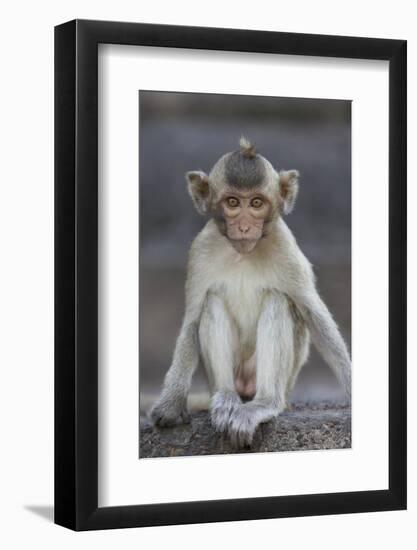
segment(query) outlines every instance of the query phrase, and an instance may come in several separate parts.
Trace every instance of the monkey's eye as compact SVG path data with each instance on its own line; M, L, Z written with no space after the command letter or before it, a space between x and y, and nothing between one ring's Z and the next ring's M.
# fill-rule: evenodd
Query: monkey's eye
M260 198L254 198L251 202L251 206L254 208L261 208L263 205L264 204L262 199Z
M239 206L239 200L237 198L233 197L229 197L227 200L227 205L232 208L237 208L235 207Z

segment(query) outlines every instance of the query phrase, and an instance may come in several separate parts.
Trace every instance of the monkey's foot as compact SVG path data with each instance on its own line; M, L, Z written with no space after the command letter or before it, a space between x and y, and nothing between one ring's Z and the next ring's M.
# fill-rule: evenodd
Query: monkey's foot
M230 417L234 410L241 405L241 400L235 391L219 391L212 397L210 409L211 420L212 424L216 431L221 432L226 432L229 424Z
M185 402L169 401L159 400L150 412L149 416L154 425L165 427L173 426L190 422L190 418L186 408Z
M228 432L232 445L237 449L246 447L251 445L255 433L259 425L268 421L278 415L279 411L275 408L265 404L253 401L241 405L232 412L229 423Z

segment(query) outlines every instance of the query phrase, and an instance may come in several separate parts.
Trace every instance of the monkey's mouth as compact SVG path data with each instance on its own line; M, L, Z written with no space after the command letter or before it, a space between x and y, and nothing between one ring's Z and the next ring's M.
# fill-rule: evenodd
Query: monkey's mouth
M258 239L229 239L229 241L233 247L238 253L242 254L246 254L252 251L255 247L258 242Z

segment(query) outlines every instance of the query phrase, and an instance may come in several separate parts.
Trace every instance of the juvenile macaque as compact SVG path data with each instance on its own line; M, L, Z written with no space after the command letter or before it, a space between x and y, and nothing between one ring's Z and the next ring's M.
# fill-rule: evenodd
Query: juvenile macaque
M227 432L236 448L250 445L255 431L260 424L268 421L282 412L301 368L308 356L311 339L350 397L351 365L347 348L331 315L317 292L312 269L282 217L293 209L298 191L298 172L294 170L277 172L267 159L256 153L255 147L242 137L239 150L222 156L208 175L200 171L190 171L186 175L189 193L199 213L212 216L195 239L190 250L186 288L186 308L171 367L166 375L161 395L151 412L151 419L162 427L188 421L186 402L193 374L201 359L207 372L211 390L210 416L216 431Z

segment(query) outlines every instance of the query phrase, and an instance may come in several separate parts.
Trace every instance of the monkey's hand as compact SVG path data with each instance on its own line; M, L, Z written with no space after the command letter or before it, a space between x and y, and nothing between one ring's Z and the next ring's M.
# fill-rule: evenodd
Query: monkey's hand
M212 398L210 408L211 422L216 431L221 432L227 431L229 423L230 417L235 408L242 404L241 400L235 391L227 390L216 392Z
M279 410L268 404L253 400L234 409L230 417L228 429L228 433L232 444L237 449L246 447L251 445L255 432L260 424L267 422L279 414Z
M186 399L176 397L174 398L168 398L162 394L161 396L150 412L150 418L155 425L162 427L168 427L190 422L190 418L186 406Z

